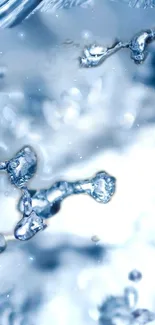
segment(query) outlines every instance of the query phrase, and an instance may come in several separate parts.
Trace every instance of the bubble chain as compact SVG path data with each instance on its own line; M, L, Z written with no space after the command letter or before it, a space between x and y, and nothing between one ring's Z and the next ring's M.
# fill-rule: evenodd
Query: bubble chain
M85 180L72 182L62 181L57 182L50 187L49 189L36 191L32 190L29 191L26 185L29 180L34 176L37 168L37 157L33 149L29 146L24 146L11 160L0 163L0 170L7 172L12 184L22 191L22 195L18 205L19 210L23 213L23 217L17 224L14 230L14 235L16 239L23 241L28 240L41 230L45 229L47 226L44 220L58 212L61 202L67 197L71 195L84 193L89 195L97 201L105 204L109 202L115 192L116 183L116 179L105 172L99 172L92 178Z
M79 58L80 66L86 68L97 67L101 65L106 59L120 50L126 48L130 50L131 54L131 58L136 64L140 64L144 62L147 57L148 53L147 50L148 44L149 44L155 40L155 30L153 29L147 29L149 30L142 31L133 36L131 40L128 42L117 41L110 47L104 47L94 44L89 46L85 48L81 57Z

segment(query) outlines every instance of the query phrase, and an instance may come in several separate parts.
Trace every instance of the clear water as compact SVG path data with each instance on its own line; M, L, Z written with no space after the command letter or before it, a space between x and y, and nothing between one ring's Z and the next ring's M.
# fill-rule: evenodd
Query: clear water
M155 203L155 157L154 153L155 133L154 129L155 117L154 103L155 99L155 49L153 41L148 48L148 56L142 65L136 65L130 56L129 49L118 51L98 67L86 69L79 67L79 59L85 46L96 43L104 47L111 46L116 38L124 42L128 41L139 31L154 27L154 9L132 9L123 1L97 0L93 2L69 8L54 8L46 3L48 10L38 10L27 19L13 27L0 30L0 161L4 162L13 157L25 144L33 147L37 155L37 169L28 185L32 196L33 208L40 202L36 212L40 217L43 212L48 226L42 231L38 231L34 237L27 241L15 240L13 234L15 226L22 217L21 191L11 183L6 172L0 171L0 202L1 208L0 233L6 235L7 248L2 235L0 245L0 325L60 325L147 324L154 324L155 302L154 268L155 240L155 223L154 219ZM63 193L53 191L53 184L64 181L71 183L91 179L100 171L105 171L116 178L117 182L115 194L108 204L102 204L86 194L71 195L62 202L49 208L44 190L51 189L48 193L50 199ZM95 195L101 200L106 189L105 184L98 180L95 186ZM33 230L43 226L33 214ZM84 189L91 193L91 184L87 182ZM136 270L141 273L140 280L135 279L138 275L132 274ZM14 179L19 176L14 169ZM52 213L53 218L46 218ZM0 165L1 170L6 166Z

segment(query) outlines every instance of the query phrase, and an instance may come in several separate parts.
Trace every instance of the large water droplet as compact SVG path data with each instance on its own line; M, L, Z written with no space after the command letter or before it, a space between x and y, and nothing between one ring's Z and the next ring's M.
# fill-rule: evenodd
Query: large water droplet
M115 193L116 185L116 179L105 172L100 172L96 174L96 175L92 180L92 189L90 194L96 201L106 204L104 203L108 203L111 199L114 193Z
M46 227L42 218L36 215L37 214L33 211L32 211L29 217L23 217L18 223L15 228L14 233L15 238L20 240L23 241L28 240L41 230L44 230Z
M15 186L20 187L24 186L27 181L32 178L36 171L37 165L37 158L35 153L30 146L26 146L17 153L14 158L11 159L8 163L7 167L7 171L10 177L11 181Z

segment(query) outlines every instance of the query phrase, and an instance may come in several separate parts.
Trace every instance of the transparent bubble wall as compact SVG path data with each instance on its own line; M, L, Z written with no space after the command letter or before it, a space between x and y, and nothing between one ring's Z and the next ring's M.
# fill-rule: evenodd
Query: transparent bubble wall
M13 158L18 151L26 145L31 146L37 155L37 168L33 178L29 180L29 188L34 209L28 218L33 217L33 229L44 229L27 241L20 241L13 236L14 230L22 215L21 191L10 180L5 172L0 172L0 204L1 208L0 227L0 312L0 325L94 325L143 324L155 322L155 284L154 280L155 268L155 153L155 106L155 49L153 41L148 47L148 56L142 65L135 65L129 54L129 49L125 49L111 56L102 64L95 68L86 69L79 66L79 58L85 46L92 44L98 44L106 47L113 44L116 39L125 42L138 32L153 27L155 22L155 9L136 9L131 7L153 6L155 1L130 1L130 7L123 1L96 0L75 3L79 6L70 6L71 1L55 1L53 7L47 0L40 9L12 28L7 28L7 24L13 23L12 10L19 16L19 7L23 9L26 3L12 1L9 13L1 13L1 26L6 27L0 31L0 161L4 162ZM88 180L93 179L102 170L116 178L117 182L115 194L107 205L95 201L105 199L106 183L97 178L93 190ZM50 201L61 196L61 206L49 205ZM42 223L41 216L47 218L47 228ZM65 200L64 187L71 191ZM75 183L74 191L66 185ZM32 219L24 219L24 227L27 222L32 223ZM8 6L7 1L2 1L0 6ZM21 236L21 232L17 232L17 237ZM87 180L86 187L82 180ZM35 3L29 1L30 6Z

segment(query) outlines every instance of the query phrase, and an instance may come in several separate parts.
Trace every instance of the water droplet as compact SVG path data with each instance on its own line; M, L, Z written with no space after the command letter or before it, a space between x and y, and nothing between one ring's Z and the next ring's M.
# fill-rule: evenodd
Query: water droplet
M96 174L96 175L92 180L92 189L90 194L96 201L101 202L105 204L109 202L115 192L116 184L116 179L105 172L100 172Z
M47 227L46 226L44 223L43 219L36 215L37 214L33 211L32 211L29 217L23 217L18 223L15 228L14 233L15 238L20 240L23 241L28 240L41 230L43 230Z
M135 269L133 270L130 272L129 271L128 278L129 280L135 282L139 282L142 278L142 273L139 271Z
M83 55L80 59L80 65L83 67L94 67L100 65L103 61L103 60L106 56L107 52L107 48L102 47L95 44L85 48L83 54Z
M135 62L140 64L141 63L145 60L147 56L146 47L149 41L151 41L153 36L151 29L150 31L144 31L140 32L133 37L130 42L129 47L131 51L131 57Z
M152 312L146 309L136 309L136 310L132 312L133 319L137 321L138 323L142 325L146 324L155 320L155 313Z
M100 241L100 238L96 235L95 235L91 237L91 240L96 243Z
M3 234L0 234L0 253L2 253L6 248L7 244L5 238Z
M32 177L36 171L37 163L37 159L36 155L30 146L26 146L17 153L14 158L11 159L8 163L7 167L7 171L10 177L11 183L18 187L22 187L28 180L32 178Z

